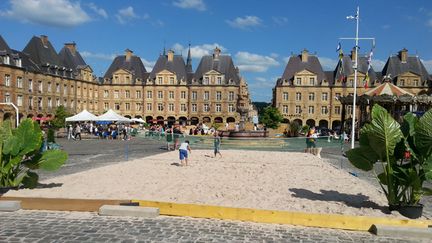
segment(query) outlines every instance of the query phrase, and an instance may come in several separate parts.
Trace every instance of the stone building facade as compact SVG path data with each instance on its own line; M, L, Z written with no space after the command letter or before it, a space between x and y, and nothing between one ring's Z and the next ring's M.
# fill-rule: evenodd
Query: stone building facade
M18 104L20 118L33 117L42 120L52 118L57 107L62 105L73 114L85 109L97 115L111 109L124 116L142 118L148 122L195 124L202 122L240 122L240 110L250 110L251 104L246 81L241 77L230 56L221 54L220 49L216 48L213 55L203 56L197 69L194 73L189 49L186 63L181 55L177 55L171 50L160 55L153 69L149 73L140 58L127 48L124 54L115 58L103 77L94 77L92 68L87 65L77 49L76 43L66 43L60 52L55 51L47 36L33 37L22 51L12 50L0 35L0 101ZM0 120L15 119L14 110L10 107L3 105L0 108Z
M326 127L335 129L340 126L341 120L342 106L338 100L338 96L347 96L353 94L354 72L353 66L356 54L353 49L350 55L344 55L338 63L334 71L323 71L322 67L316 55L310 55L307 50L303 50L300 55L294 55L290 57L282 77L277 80L273 92L273 106L277 107L283 115L285 124L294 121L302 125ZM430 93L432 79L418 56L409 56L407 50L403 49L396 55L390 56L381 72L375 72L372 68L368 69L368 61L366 56L358 56L358 65L357 94L361 95L367 90L389 79L396 85L406 90L414 95L418 95ZM349 106L346 112L352 114L352 107ZM365 79L367 73L368 79Z

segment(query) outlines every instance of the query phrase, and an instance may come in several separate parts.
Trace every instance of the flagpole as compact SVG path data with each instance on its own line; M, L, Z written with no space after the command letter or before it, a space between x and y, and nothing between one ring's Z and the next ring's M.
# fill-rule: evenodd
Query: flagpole
M355 130L356 110L356 106L357 86L358 66L358 47L359 37L358 39L359 31L359 6L357 6L356 21L356 27L355 48L355 55L354 76L354 86L353 84L354 91L353 96L352 117L352 121L351 142L351 149L355 148L354 147L355 139Z

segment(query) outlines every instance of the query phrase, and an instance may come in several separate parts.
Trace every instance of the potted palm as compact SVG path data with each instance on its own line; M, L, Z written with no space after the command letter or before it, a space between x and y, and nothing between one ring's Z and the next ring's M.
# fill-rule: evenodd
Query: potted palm
M392 118L390 114L382 107L378 105L374 105L372 112L372 121L361 129L360 134L360 147L347 151L347 156L350 162L356 167L365 171L373 171L377 178L383 191L387 198L390 210L397 210L403 215L412 218L417 218L421 216L423 207L419 202L422 196L427 195L432 195L432 190L423 186L424 182L428 180L432 180L432 110L427 111L419 120L412 112L404 116L404 122L400 124ZM381 165L375 166L379 161Z

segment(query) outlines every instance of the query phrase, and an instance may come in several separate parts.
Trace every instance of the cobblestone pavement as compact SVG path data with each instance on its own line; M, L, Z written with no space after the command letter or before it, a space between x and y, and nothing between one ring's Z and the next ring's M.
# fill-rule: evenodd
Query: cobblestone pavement
M127 243L140 242L357 242L423 242L418 239L394 239L376 236L366 232L360 232L281 225L262 224L233 221L171 217L161 217L150 219L126 217L113 217L99 216L95 213L40 211L21 210L13 213L0 213L0 242L123 242Z

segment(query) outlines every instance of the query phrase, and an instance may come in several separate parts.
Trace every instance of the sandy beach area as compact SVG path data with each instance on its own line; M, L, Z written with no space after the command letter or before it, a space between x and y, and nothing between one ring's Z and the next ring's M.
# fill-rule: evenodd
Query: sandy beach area
M312 155L303 153L246 151L230 150L222 151L223 158L214 158L211 150L195 150L190 157L190 166L180 167L173 164L178 162L178 151L165 153L73 174L54 178L39 182L46 185L51 184L50 188L25 189L17 191L10 191L4 196L16 196L58 198L111 199L132 199L201 204L248 208L356 215L402 217L398 213L386 214L386 208L387 202L385 196L373 186L351 175L345 171L335 168L323 160Z

